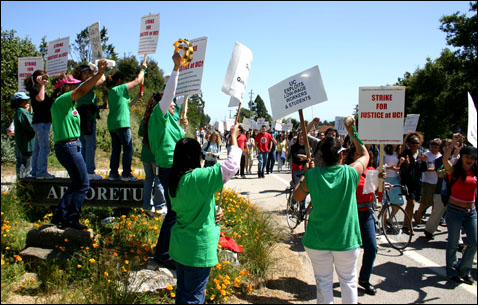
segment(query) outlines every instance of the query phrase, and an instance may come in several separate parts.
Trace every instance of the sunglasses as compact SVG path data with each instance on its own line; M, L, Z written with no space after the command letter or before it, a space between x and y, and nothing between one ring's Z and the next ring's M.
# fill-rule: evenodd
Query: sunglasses
M417 142L411 142L411 144L419 145L421 143Z

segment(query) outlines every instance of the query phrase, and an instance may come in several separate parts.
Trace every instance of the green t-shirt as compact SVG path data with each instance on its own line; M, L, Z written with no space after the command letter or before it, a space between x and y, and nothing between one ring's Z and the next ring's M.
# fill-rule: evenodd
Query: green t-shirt
M15 138L15 142L17 147L21 153L33 152L35 131L33 130L32 123L33 115L28 111L24 108L17 108L14 116Z
M148 127L149 141L152 153L155 157L156 163L160 168L172 168L174 150L177 142L184 137L183 129L181 127L168 110L164 116L158 103L155 107L149 120Z
M107 125L109 130L114 130L119 128L130 127L130 112L129 108L130 102L130 98L129 93L127 88L127 84L122 84L111 89L108 94L108 102L109 112L107 121Z
M96 86L94 86L88 93L76 101L77 106L87 105L94 104L92 105L97 105L96 100L96 94L94 90L96 90ZM95 120L97 117L97 113L95 113L94 116ZM80 84L81 85L84 83Z
M220 226L216 225L215 214L216 216L214 193L222 189L223 185L220 164L216 164L215 166L206 168L198 168L185 174L180 180L175 197L170 196L172 210L176 212L177 220L171 231L169 254L173 260L187 266L198 267L211 267L218 263L217 253L218 243L220 235Z
M313 168L306 172L305 177L306 185L309 190L313 206L309 219L308 226L303 238L303 244L308 248L316 250L333 251L346 251L354 249L362 245L360 228L356 198L356 190L359 180L359 175L355 169L347 165L335 165L337 166L319 167Z
M155 159L153 154L150 149L148 149L143 143L142 145L141 158L139 159L144 162L155 162ZM144 136L143 127L143 120L142 118L139 124L138 135L142 137Z
M74 106L71 96L72 91L60 95L57 99L56 99L51 108L52 122L52 126L54 137L54 142L62 141L74 138L80 138L80 116L78 112Z

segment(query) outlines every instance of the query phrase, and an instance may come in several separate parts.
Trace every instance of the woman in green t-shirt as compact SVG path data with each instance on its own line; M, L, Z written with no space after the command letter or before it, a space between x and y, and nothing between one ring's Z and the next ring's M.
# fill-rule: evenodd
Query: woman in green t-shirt
M144 59L140 70L135 80L126 83L124 74L119 71L115 72L112 76L108 75L106 79L106 87L111 88L108 94L108 102L109 112L107 121L107 125L112 139L112 149L110 161L110 171L108 180L121 180L118 172L121 150L123 146L123 153L122 164L123 170L121 178L122 181L135 181L139 180L131 174L131 167L133 152L132 136L130 126L130 112L129 108L132 103L129 94L130 90L141 84L144 78L145 70L147 66Z
M356 268L358 260L360 247L362 243L360 229L356 199L356 190L360 177L369 161L369 155L366 147L358 142L357 135L352 126L353 120L351 125L346 124L346 128L354 143L359 156L351 165L342 165L343 155L341 141L331 137L326 138L319 147L325 167L314 167L313 161L309 161L305 168L305 174L297 185L294 192L294 200L299 201L304 200L310 191L313 207L309 219L309 223L303 238L304 247L312 262L317 286L317 303L333 303L333 272L334 264L338 275L342 292L342 303L357 303L358 299L357 280L357 273Z
M204 303L206 286L210 272L210 268L218 263L217 250L220 233L219 219L223 216L221 211L216 212L214 193L220 191L225 183L231 179L238 170L242 153L237 143L237 138L240 133L237 123L231 130L231 149L227 159L222 165L218 164L211 167L201 168L201 146L197 140L190 138L185 138L178 141L175 147L172 167L169 179L169 192L172 210L176 213L177 220L171 231L169 254L176 263L177 282L176 297L176 304L195 304Z
M106 64L106 59L101 59L98 65L99 69L97 74L85 81L81 86L77 87L80 81L75 79L70 75L62 79L54 84L56 89L55 94L56 98L51 108L52 124L55 144L54 147L57 158L67 171L71 180L71 184L65 193L54 213L51 223L63 227L69 227L80 230L88 228L79 223L81 209L89 189L89 182L86 165L83 156L81 155L80 128L80 119L79 114L75 107L75 102L89 92L103 75Z

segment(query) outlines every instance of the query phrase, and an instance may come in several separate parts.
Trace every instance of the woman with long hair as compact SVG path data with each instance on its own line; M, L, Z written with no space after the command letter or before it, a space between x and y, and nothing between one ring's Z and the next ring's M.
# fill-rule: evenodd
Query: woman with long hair
M177 277L176 304L183 304L204 303L205 297L205 289L210 273L210 268L218 263L217 252L220 230L218 223L223 214L216 210L214 194L222 189L225 183L233 177L239 168L240 159L243 151L238 147L237 140L239 131L237 123L231 130L231 150L226 161L222 165L218 164L211 167L201 168L201 147L197 140L189 138L182 139L176 144L173 162L169 179L169 191L171 198L171 207L178 217L171 231L170 248L170 256L176 263Z
M48 163L48 157L50 150L50 141L49 139L52 119L50 110L54 100L47 94L45 89L46 85L49 81L49 77L45 70L36 70L32 75L24 80L25 87L29 93L33 112L32 126L35 132L34 143L31 164L32 168L31 175L39 179L52 179L56 177L47 171Z
M108 102L109 112L107 121L108 129L110 133L112 141L112 150L110 160L110 171L108 180L137 181L138 179L132 175L131 167L133 152L133 145L130 124L130 109L131 101L129 93L132 89L141 84L144 78L145 70L147 66L144 60L140 68L141 68L136 78L132 81L126 83L125 75L119 70L112 75L108 75L106 79L106 85L110 90L108 93ZM120 161L121 148L123 148L122 166L123 171L120 179L118 170Z
M334 137L326 137L319 148L325 167L314 167L313 162L309 161L305 168L305 174L295 188L294 197L295 201L303 201L310 192L313 208L310 214L308 226L302 240L306 251L312 262L317 286L317 303L333 303L333 276L334 264L339 278L343 303L353 304L358 302L357 278L357 263L362 243L356 197L356 190L360 177L365 170L370 158L367 149L358 142L358 134L353 132L352 125L345 126L358 152L358 157L351 165L341 165L343 160L342 143Z
M253 161L253 152L255 145L254 139L251 135L251 131L247 131L246 134L247 141L246 143L244 152L245 156L245 162L246 174L252 174L251 169L252 171Z
M448 231L448 240L446 250L446 270L447 276L450 281L457 282L463 281L468 284L473 285L474 281L470 274L473 264L473 260L477 250L477 214L476 210L477 186L478 169L477 162L477 149L471 146L464 146L460 152L460 157L454 166L450 161L451 152L459 138L462 137L460 133L453 134L452 144L445 151L443 158L443 164L447 174L446 178L449 195L446 214L446 220ZM458 244L462 228L467 237L465 241L466 247L461 260L457 261L456 256Z
M210 136L208 140L203 144L202 148L202 152L205 157L205 160L204 167L209 167L214 165L217 163L217 159L219 158L221 142L218 132L213 132Z
M400 168L405 159L404 158L400 158L399 153L402 145L395 145L387 144L384 149L384 160L386 175L385 182L389 183L393 185L400 185L400 173L399 175ZM390 197L391 204L396 204L403 205L404 203L403 197L399 188L392 188L389 193Z

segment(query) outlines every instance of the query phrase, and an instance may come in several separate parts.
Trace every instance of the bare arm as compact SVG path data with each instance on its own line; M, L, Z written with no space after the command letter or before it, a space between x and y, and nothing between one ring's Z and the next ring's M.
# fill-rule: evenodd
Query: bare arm
M101 59L98 64L99 69L97 74L94 75L88 79L80 86L74 89L71 94L72 101L78 100L79 99L85 95L95 86L97 82L103 75L105 71L106 65L107 64L105 59Z
M354 144L356 148L357 153L359 154L359 158L349 165L353 167L358 173L360 177L363 173L369 162L370 157L368 151L365 146L365 145L359 143L357 139L358 135L354 133L353 127L354 121L352 117L352 121L351 124L347 124L347 121L345 124L346 129Z
M137 86L141 84L144 79L144 75L145 73L144 71L147 67L146 63L146 59L147 57L145 56L142 63L140 72L138 74L135 80L132 81L127 83L127 87L128 91L129 91Z
M455 133L453 136L451 144L445 149L443 157L443 163L445 170L447 173L451 173L453 169L453 165L450 159L451 157L451 153L455 146L457 142L458 138L462 137L460 133Z
M49 80L43 80L43 76L42 75L38 75L36 79L36 83L39 85L40 89L37 95L35 96L35 100L39 102L43 102L45 98L45 86L48 81Z

